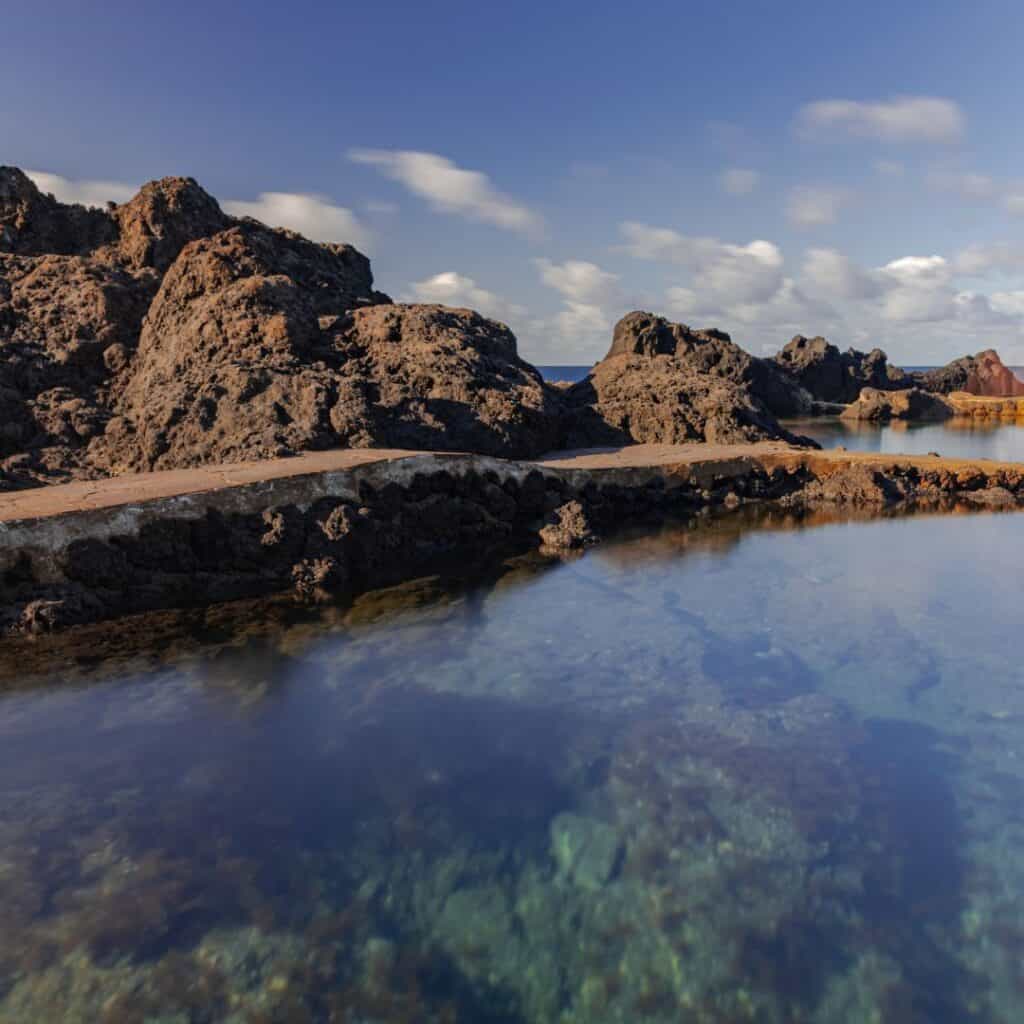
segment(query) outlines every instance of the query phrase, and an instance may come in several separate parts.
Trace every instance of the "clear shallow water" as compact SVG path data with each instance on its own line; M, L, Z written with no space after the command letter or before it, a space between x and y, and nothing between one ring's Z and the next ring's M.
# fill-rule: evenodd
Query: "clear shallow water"
M796 432L812 438L826 448L843 446L852 451L875 451L898 454L925 454L935 452L947 457L983 458L1010 461L1024 461L1024 423L1008 422L989 424L972 420L954 420L936 424L916 424L894 423L882 426L845 422L837 418L790 421L785 425Z
M971 514L802 527L777 513L759 524L739 518L692 530L673 528L607 545L563 565L521 560L468 587L432 579L363 598L353 609L310 612L278 605L225 608L85 633L73 645L0 650L8 687L0 703L0 1020L164 1024L425 1021L1015 1022L1024 985L1024 688L1016 641L1024 586L1024 516Z

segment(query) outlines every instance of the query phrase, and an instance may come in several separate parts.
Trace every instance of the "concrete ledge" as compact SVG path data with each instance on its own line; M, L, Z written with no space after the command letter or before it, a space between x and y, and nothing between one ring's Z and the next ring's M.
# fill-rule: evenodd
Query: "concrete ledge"
M555 453L535 462L515 462L478 455L380 450L318 452L290 459L129 476L0 495L0 630L37 632L138 611L254 596L292 587L306 599L357 592L416 575L443 558L480 559L510 546L564 549L591 543L616 526L643 517L762 502L805 508L836 504L870 507L949 504L1009 508L1024 504L1024 464L812 450L768 443L734 446L696 444Z

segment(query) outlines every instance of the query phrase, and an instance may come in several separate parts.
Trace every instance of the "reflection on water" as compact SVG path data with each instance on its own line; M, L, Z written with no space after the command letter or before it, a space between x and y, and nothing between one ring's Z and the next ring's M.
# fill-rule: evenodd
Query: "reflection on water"
M761 526L739 517L693 530L674 527L610 544L564 565L526 558L466 585L436 578L367 596L350 609L303 610L284 603L242 605L87 630L58 645L23 644L0 655L8 686L0 708L0 1020L158 1024L434 1021L555 1022L1013 1022L1024 986L1024 764L1024 689L1014 644L1024 577L1024 518L1015 515L906 518L799 529L776 512Z
M897 421L882 426L841 420L837 418L817 418L808 420L787 421L787 426L817 441L825 448L843 446L852 451L875 451L898 454L926 454L934 452L947 457L982 458L1007 461L1024 461L1024 421L992 421L969 419L954 419L941 423L913 424Z

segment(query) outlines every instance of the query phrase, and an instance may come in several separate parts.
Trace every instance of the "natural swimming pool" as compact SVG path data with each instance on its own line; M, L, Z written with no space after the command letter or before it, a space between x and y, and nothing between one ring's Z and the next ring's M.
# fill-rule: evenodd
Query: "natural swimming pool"
M2 660L8 688L0 701L0 1021L202 1022L391 1021L1014 1021L1023 984L1024 690L1016 644L1024 576L1024 516L982 514L808 523L777 512L676 526L618 540L563 564L520 558L470 581L433 578L363 597L351 608L304 609L281 603L216 608L96 628L55 648L24 644Z

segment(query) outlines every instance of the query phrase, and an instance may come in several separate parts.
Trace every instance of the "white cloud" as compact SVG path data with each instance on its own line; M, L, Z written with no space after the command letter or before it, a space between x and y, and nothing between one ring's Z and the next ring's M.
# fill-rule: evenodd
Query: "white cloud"
M974 276L980 276L992 271L1019 271L1024 269L1024 243L1004 242L1003 243L973 244L960 251L955 260L956 270L961 273Z
M403 297L406 301L441 304L456 307L464 307L476 310L487 316L501 320L513 319L525 315L524 308L509 302L504 298L477 285L476 280L453 271L446 271L412 284L410 293Z
M263 192L256 201L227 200L222 203L223 209L233 216L254 218L272 227L283 227L300 233L313 241L324 242L345 242L364 248L370 243L370 233L349 208L335 205L326 197L310 194L275 192Z
M1024 318L1024 291L1018 290L993 293L990 298L991 307L998 312L1011 316Z
M495 189L486 174L461 168L445 157L434 153L402 150L357 149L349 150L349 157L352 161L377 167L386 176L401 183L412 192L428 200L434 209L459 215L527 235L536 236L543 230L543 219L524 205Z
M760 177L759 173L753 169L741 168L728 168L719 175L719 186L726 193L732 195L745 195L750 193L757 187Z
M782 255L777 246L767 240L755 240L745 245L726 243L714 238L685 236L671 229L656 227L636 222L626 222L619 227L626 241L625 250L635 258L673 263L689 267L694 273L693 286L704 301L712 305L763 301L775 293L782 283Z
M835 222L841 209L851 201L852 195L847 189L832 187L800 186L790 192L786 210L788 219L794 224L805 227L811 227L831 224Z
M44 171L26 170L26 174L43 193L52 193L59 202L96 207L104 207L109 200L121 204L132 198L138 191L138 186L121 182L97 180L72 180Z
M605 271L594 263L580 260L569 260L562 264L556 264L547 259L538 259L533 262L538 267L543 282L561 293L569 300L585 303L599 303L606 300L614 291L618 276Z
M876 296L882 291L882 284L875 276L859 267L837 249L813 248L807 251L802 269L802 276L815 289L831 297L846 299L864 299Z
M842 137L867 138L889 143L930 143L949 144L958 142L965 133L966 118L959 106L949 99L927 96L897 96L883 101L867 102L844 99L828 99L807 104L798 111L795 123L797 133L804 138L829 138Z
M611 318L596 304L568 301L564 309L555 316L554 321L556 329L560 337L571 342L592 339L599 335L606 341L612 326Z

